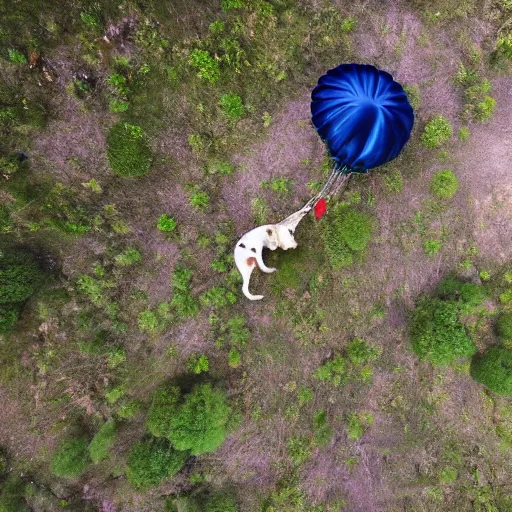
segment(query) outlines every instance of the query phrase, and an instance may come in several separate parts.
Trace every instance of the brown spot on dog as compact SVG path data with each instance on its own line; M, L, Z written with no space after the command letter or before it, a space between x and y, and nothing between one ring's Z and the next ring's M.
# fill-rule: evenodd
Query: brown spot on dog
M247 265L251 267L256 265L257 262L255 257L248 257L246 261Z
M266 231L269 236L271 236L273 233L271 229L267 229Z

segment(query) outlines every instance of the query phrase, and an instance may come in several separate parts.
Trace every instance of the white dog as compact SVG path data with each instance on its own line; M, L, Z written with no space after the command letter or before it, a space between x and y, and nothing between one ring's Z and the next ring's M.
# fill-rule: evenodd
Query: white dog
M297 243L294 237L294 233L297 226L302 219L312 208L314 200L313 198L300 210L294 213L279 223L260 226L244 234L241 239L237 242L234 252L234 257L235 263L243 278L243 285L242 289L245 296L251 300L260 300L264 297L261 295L252 295L249 290L249 283L252 272L257 265L264 273L273 273L278 269L267 267L263 261L262 256L262 251L265 246L273 251L279 247L284 250L293 249L297 247Z
M272 225L270 224L257 227L243 235L236 245L234 252L234 257L235 263L243 278L243 285L242 290L246 297L251 300L261 300L264 295L252 295L249 290L249 281L253 270L257 265L264 273L272 273L276 271L276 268L270 268L266 266L263 260L262 255L263 248L266 247L273 251L279 247L285 250L296 248L297 244L293 235L293 230L284 225L278 224Z

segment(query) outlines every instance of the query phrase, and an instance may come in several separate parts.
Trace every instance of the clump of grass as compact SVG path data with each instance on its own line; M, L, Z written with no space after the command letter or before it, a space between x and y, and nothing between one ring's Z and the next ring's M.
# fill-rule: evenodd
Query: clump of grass
M52 456L51 463L51 471L57 476L71 478L78 477L85 469L89 462L88 439L84 436L66 438L60 442Z
M234 121L241 119L245 113L245 107L240 96L236 94L230 93L222 96L219 102L222 112L229 118Z
M416 85L405 85L403 88L411 105L414 110L416 110L420 107L421 103L421 95L420 88Z
M425 254L428 256L435 256L441 249L443 245L441 241L436 239L428 239L423 242L423 246Z
M459 186L459 181L451 169L443 169L434 173L430 181L430 192L439 199L447 200L452 198L458 190Z
M167 232L172 232L176 229L177 225L177 222L175 218L167 214L162 214L159 218L157 222L157 227L160 231Z
M482 121L486 121L492 117L496 108L496 102L489 94L492 89L490 82L486 80L481 81L481 82L471 86L465 90L464 96L466 103L463 114L467 117L471 117L473 120Z
M449 484L453 483L457 480L458 474L458 472L456 468L449 466L442 468L439 473L439 482L442 484Z
M222 308L236 302L236 296L232 292L225 288L221 286L214 286L208 290L200 296L200 301L204 306L214 308Z
M89 455L91 459L95 464L109 457L110 455L110 449L114 443L116 438L116 426L114 421L110 420L103 424L92 440L88 447Z
M464 142L468 140L470 136L470 132L468 128L466 127L461 127L458 131L458 136L461 141Z
M266 180L261 183L261 187L265 189L269 189L282 195L286 195L290 193L291 189L292 180L289 178L280 177L270 180Z
M146 136L140 127L126 123L119 122L112 126L107 136L107 153L110 166L117 175L124 177L138 177L145 176L150 170L152 159L152 154Z
M212 84L216 83L220 78L220 70L218 62L210 55L208 51L196 49L191 52L189 60L190 64L198 70L197 76L202 79L203 79Z
M214 160L208 163L207 170L208 174L231 175L234 171L234 166L230 163L226 161L220 160Z
M470 371L472 377L478 382L485 385L491 390L498 394L508 396L512 396L512 351L505 348L495 346L490 348L482 354L475 356L472 361Z
M339 386L347 382L348 376L348 369L346 359L342 355L338 354L331 360L318 367L314 375L316 379L323 381L332 383L335 386Z
M333 268L338 269L352 264L355 257L361 257L364 253L373 233L374 227L373 218L369 214L359 211L352 207L343 203L340 203L332 209L332 216L329 223L325 224L322 234L326 253Z
M425 127L424 132L421 136L420 139L423 145L429 148L436 148L447 142L452 137L452 128L449 121L440 114L429 121Z
M153 311L147 310L139 313L138 320L138 326L141 332L146 332L153 333L159 330L160 326L160 322L157 315Z
M228 362L229 366L233 368L237 368L240 366L241 362L241 355L238 349L234 347L232 347L229 352L228 355Z
M126 467L126 475L129 483L137 490L144 491L149 489L158 485L164 480L176 474L184 466L188 453L174 449L168 440L163 438L148 438L134 444L128 453Z
M384 182L386 189L389 193L397 194L402 192L404 184L403 177L399 170L394 170L388 174L384 178Z

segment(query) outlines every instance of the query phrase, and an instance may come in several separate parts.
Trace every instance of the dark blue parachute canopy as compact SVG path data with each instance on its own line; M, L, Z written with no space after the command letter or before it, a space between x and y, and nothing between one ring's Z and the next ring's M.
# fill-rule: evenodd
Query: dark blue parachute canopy
M312 93L311 111L313 123L319 135L326 144L332 158L339 168L348 167L347 172L363 172L381 165L397 157L408 140L413 126L414 116L413 110L401 85L394 81L391 75L370 65L350 64L343 64L322 75Z

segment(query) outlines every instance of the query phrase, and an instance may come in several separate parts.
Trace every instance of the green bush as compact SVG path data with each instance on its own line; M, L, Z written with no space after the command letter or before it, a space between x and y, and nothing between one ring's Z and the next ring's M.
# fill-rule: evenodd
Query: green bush
M17 303L23 302L33 294L41 283L43 275L39 265L32 254L24 252L2 252L0 249L0 304Z
M354 255L362 255L371 238L374 229L372 217L369 214L355 210L354 208L343 203L340 203L334 207L332 212L333 216L329 223L326 223L323 232L323 236L326 253L332 266L336 269L347 266L353 263Z
M238 512L239 509L236 500L232 497L226 494L219 493L214 495L208 499L205 508L205 512Z
M11 62L16 63L24 64L28 62L27 57L21 52L15 49L8 49L8 52L9 58Z
M475 380L486 386L491 390L498 394L508 396L512 395L512 351L505 348L495 346L490 348L485 352L474 357L471 364L470 373Z
M116 265L124 267L131 266L138 263L142 260L142 254L137 249L133 247L129 247L121 253L115 257L115 261Z
M220 98L219 104L224 114L231 119L235 121L239 120L244 116L245 112L245 108L239 95L230 93L231 94L225 94Z
M473 109L472 114L474 119L481 121L490 120L494 114L496 107L496 102L493 98L489 96L485 96L481 101L477 102Z
M28 507L24 497L26 487L26 483L19 477L12 474L0 485L0 512L30 512L32 509Z
M176 229L177 225L177 222L175 218L169 215L165 214L164 214L159 217L157 224L157 228L161 231L166 232L172 232Z
M151 434L156 437L168 437L171 430L172 421L177 409L181 394L179 387L172 387L164 386L159 388L155 391L151 405L146 418L146 427Z
M205 50L196 49L191 52L189 61L192 66L198 69L197 76L213 84L219 80L220 76L220 70L218 62Z
M191 393L185 396L184 402L179 408L172 420L172 428L169 437L174 446L180 450L189 450L194 455L215 451L224 441L227 434L227 424L231 412L224 392L212 388L210 384L201 384L195 386Z
M102 426L93 438L88 448L90 457L93 462L97 463L107 458L110 454L109 450L114 443L116 438L116 426L114 421L110 420L103 424Z
M471 312L471 308L479 306L483 303L486 298L486 293L484 287L475 283L463 281L453 275L448 275L438 285L436 292L439 297L445 300L458 301L465 307L461 308L465 311Z
M361 438L368 427L371 426L374 420L372 415L369 413L350 413L347 418L347 433L348 439L353 440L357 440Z
M450 169L443 169L445 170L440 170L433 174L430 183L430 192L439 199L449 199L453 197L457 191L459 186L458 179Z
M143 491L159 485L163 480L172 476L182 469L187 458L187 453L183 451L178 451L174 449L167 439L161 438L157 439L153 438L147 438L133 445L129 451L127 458L126 473L128 481L135 489Z
M107 152L110 165L113 171L118 175L124 177L140 177L146 175L149 171L152 160L151 150L145 135L140 127L126 123L119 122L112 126L107 136Z
M17 304L2 304L0 307L0 334L6 334L11 332L17 322L19 316L19 312L20 308Z
M420 139L424 146L430 148L434 148L438 147L449 140L452 135L452 127L448 120L441 115L438 115L429 121L425 127L424 132L421 136Z
M502 313L498 318L496 325L496 330L498 335L502 341L507 342L512 342L512 313L508 312L509 313Z
M461 309L460 304L456 302L437 299L424 299L418 305L413 314L411 324L411 339L413 349L420 358L430 361L433 365L448 365L457 358L471 356L476 352L476 348L465 327L460 321Z
M85 469L89 463L88 440L85 436L66 438L58 445L51 459L51 471L56 475L60 477L67 477L71 478L78 477Z
M199 311L199 303L191 293L190 288L191 287L192 271L189 269L177 267L173 272L171 280L173 288L173 296L170 304L175 308L180 317L194 317Z
M236 296L231 292L225 288L220 286L214 286L208 290L200 296L200 301L205 307L221 308L236 302Z
M363 365L367 363L379 355L379 349L370 346L366 341L357 338L350 342L347 348L347 355L349 360L355 365Z

